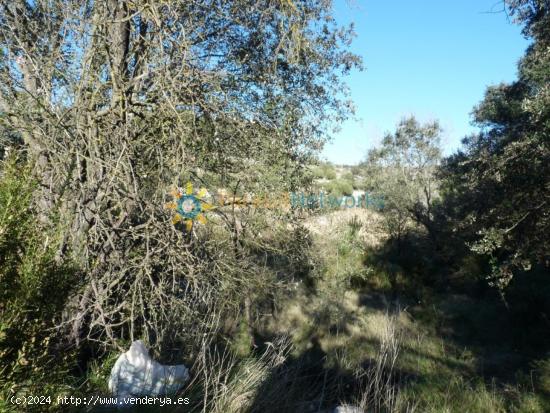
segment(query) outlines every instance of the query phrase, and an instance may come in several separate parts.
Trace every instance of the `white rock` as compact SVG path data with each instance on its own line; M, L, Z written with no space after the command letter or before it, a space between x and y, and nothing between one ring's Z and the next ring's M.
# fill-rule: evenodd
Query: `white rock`
M170 395L175 393L182 388L185 383L189 378L188 370L183 364L170 366L161 364L155 361L150 357L147 349L141 340L133 342L130 348L127 352L120 355L112 369L108 385L110 390L118 399L118 404L123 404L123 398L133 396L151 396Z

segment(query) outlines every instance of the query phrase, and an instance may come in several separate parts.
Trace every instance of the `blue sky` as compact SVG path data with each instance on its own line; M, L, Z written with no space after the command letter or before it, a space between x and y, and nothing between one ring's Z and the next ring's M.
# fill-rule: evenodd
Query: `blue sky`
M414 0L335 0L335 16L340 25L354 22L357 35L351 50L363 57L366 70L354 72L347 79L359 121L350 120L342 125L342 129L323 150L322 158L341 164L355 164L363 160L368 149L378 144L384 132L393 130L396 123L404 116L414 113L420 121L439 119L444 130L443 145L445 154L450 154L459 147L462 137L476 130L471 124L471 110L482 99L487 85L510 81L516 78L517 64L529 42L521 35L521 28L509 21L504 13L496 13L502 6L498 0Z

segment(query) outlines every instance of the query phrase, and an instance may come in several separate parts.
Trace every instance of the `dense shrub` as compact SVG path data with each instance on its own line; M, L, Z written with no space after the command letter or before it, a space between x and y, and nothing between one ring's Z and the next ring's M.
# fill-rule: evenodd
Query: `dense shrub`
M339 180L335 180L328 183L324 186L325 190L331 195L336 196L351 196L353 193L353 184L349 181L344 180L340 178Z
M56 261L56 254L59 244L57 224L44 224L37 219L37 211L30 206L35 182L30 177L29 167L12 158L3 163L0 181L0 369L0 398L7 399L8 391L20 394L45 394L59 383L67 383L66 374L72 362L68 359L73 353L65 349L55 326L60 320L62 311L71 293L79 285L79 273L70 263Z
M337 175L336 176L336 171L332 164L328 163L321 163L321 164L313 168L313 174L314 178L319 179L324 179L331 180L336 179Z

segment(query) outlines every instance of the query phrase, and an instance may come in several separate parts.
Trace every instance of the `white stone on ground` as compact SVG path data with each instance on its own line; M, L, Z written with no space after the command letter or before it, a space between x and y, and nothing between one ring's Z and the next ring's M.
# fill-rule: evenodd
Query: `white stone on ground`
M108 385L110 390L118 399L118 404L124 404L123 398L133 396L165 396L174 394L181 389L189 377L188 369L183 364L179 365L163 365L155 361L150 357L147 349L141 340L133 342L130 348L127 352L120 355L112 369Z

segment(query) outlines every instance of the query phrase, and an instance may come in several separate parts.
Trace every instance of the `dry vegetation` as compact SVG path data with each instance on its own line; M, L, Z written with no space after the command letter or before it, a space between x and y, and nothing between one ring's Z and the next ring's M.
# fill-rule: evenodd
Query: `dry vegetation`
M505 3L533 41L520 66L516 83L490 88L474 114L483 131L465 140L464 151L442 160L439 123L420 124L414 117L403 119L362 164L351 168L318 162L317 156L331 129L352 114L342 76L362 64L348 49L354 30L337 26L328 0L134 1L0 0L0 412L21 411L7 400L10 395L105 395L108 376L116 357L132 340L143 339L159 362L188 364L192 377L180 394L192 400L181 412L332 412L336 405L350 405L368 412L545 412L550 406L548 247L550 166L548 92L549 2L537 0L510 0ZM359 208L257 205L250 199L288 199L290 193L324 191L335 196L349 195L358 190L369 191L387 201L382 212ZM209 211L205 224L173 222L173 211L165 207L175 190L191 195L190 181L198 194L230 194L229 199ZM26 406L27 411L67 411L67 406Z

